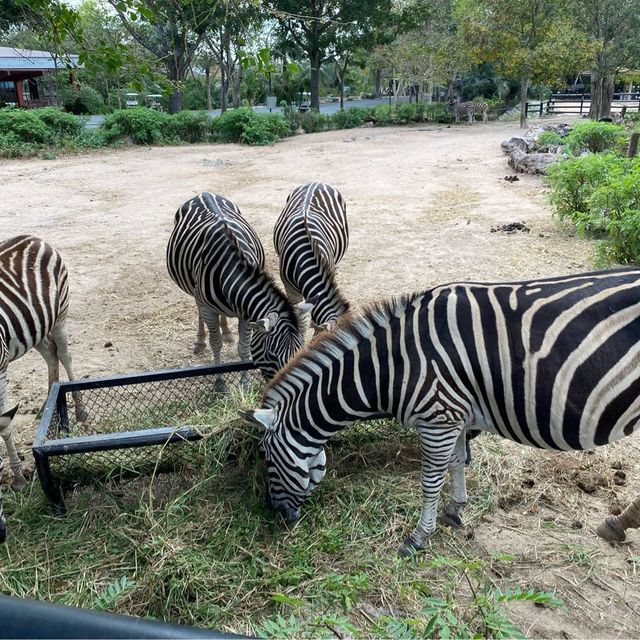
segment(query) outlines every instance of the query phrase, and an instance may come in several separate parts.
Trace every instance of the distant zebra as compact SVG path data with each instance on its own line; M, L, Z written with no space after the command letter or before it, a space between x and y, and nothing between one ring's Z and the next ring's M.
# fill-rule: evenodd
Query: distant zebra
M423 547L435 530L438 498L448 467L451 475L451 499L444 509L444 520L450 524L461 525L460 511L467 501L465 481L465 430L472 428L491 432L520 443L547 449L582 450L610 443L636 431L640 417L640 269L624 269L512 283L454 283L375 305L360 317L343 319L336 330L300 353L265 389L262 408L245 413L245 417L267 428L261 445L268 466L268 501L289 520L298 519L300 505L325 476L325 442L342 428L381 412L417 429L421 443L423 507L418 526L399 549L403 556Z
M484 123L488 123L488 103L481 101L476 101L462 102L458 101L452 101L450 105L453 111L456 123L459 123L462 115L466 116L470 125L475 119L476 114L481 114Z
M225 197L205 192L186 202L176 213L175 226L167 245L167 266L170 276L181 289L194 297L201 317L209 329L209 341L215 363L221 362L222 337L220 331L220 316L238 317L238 354L242 360L248 360L252 356L266 378L273 376L304 343L299 324L312 306L302 302L295 310L264 269L265 255L258 236L242 216L236 205Z
M26 483L22 470L22 464L15 445L11 425L17 406L6 412L7 370L9 364L34 348L41 354L47 363L49 388L59 377L59 361L63 364L70 380L74 379L66 329L69 298L67 270L60 255L50 245L33 236L22 235L0 242L0 435L5 443L14 477L13 486L18 489L24 487ZM86 418L80 396L77 392L74 396L76 416L80 422ZM0 520L2 509L0 500Z
M280 274L289 298L294 302L304 299L312 301L314 305L311 313L312 325L319 331L331 328L340 316L349 310L349 304L340 292L335 279L335 269L347 250L349 239L345 205L341 193L332 186L321 183L309 183L296 188L289 194L286 204L275 225L274 234L275 249L280 258Z

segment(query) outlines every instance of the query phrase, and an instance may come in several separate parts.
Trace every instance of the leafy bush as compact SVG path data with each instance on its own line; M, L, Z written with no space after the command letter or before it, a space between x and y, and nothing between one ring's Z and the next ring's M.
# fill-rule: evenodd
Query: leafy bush
M548 130L541 133L537 140L537 146L542 147L547 147L552 146L561 145L566 141L556 131Z
M608 264L612 262L627 263L640 263L640 158L629 159L609 153L574 158L552 165L548 171L548 178L552 189L551 196L559 220L571 222L581 235L594 235L602 239L598 247L598 256L600 264Z
M378 105L372 109L372 117L376 126L387 126L394 125L399 123L399 119L397 111L394 106L386 105Z
M298 125L307 133L313 133L325 131L331 129L334 124L333 116L329 116L313 111L309 111L298 115Z
M207 142L211 140L214 133L213 119L205 112L194 113L187 111L182 111L170 117L170 122L167 130L171 136L179 140L191 143Z
M568 152L574 155L578 155L584 151L588 151L592 153L599 153L614 148L621 140L624 130L622 126L607 122L587 121L573 126L566 138L566 144Z
M332 115L331 120L332 124L338 129L346 129L359 127L363 124L369 115L369 111L366 109L356 107L339 111Z
M118 110L106 116L101 126L102 130L105 134L108 141L112 142L124 137L129 137L135 144L151 144L164 142L171 138L171 116L165 113L141 107L129 108L131 109Z
M83 85L79 87L71 85L66 85L62 91L62 98L64 109L69 112L77 115L90 114L101 114L106 112L107 108L100 93L88 85Z
M213 127L222 142L241 142L252 145L265 145L270 144L287 135L291 135L292 131L291 125L279 114L265 114L261 115L248 108L242 108L227 111L213 121Z
M53 141L52 131L48 127L37 114L37 110L4 109L0 111L0 131L5 135L12 134L13 138L22 142L40 144L46 144Z

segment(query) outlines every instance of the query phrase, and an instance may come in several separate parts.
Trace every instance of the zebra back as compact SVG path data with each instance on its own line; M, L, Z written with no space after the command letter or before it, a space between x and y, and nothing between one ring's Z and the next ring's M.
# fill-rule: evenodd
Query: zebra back
M335 279L335 269L347 250L349 239L345 204L340 192L332 186L322 183L310 183L296 188L289 194L285 206L276 223L274 231L274 246L280 258L280 275L290 295L313 300L312 320L318 326L333 322L349 309L349 305L340 292Z
M470 101L466 102L453 102L453 109L456 122L459 122L461 114L467 116L469 123L473 121L475 115L479 114L483 115L483 119L486 123L487 119L488 103L484 101Z
M65 318L68 310L69 298L67 270L60 256L55 249L41 239L28 235L22 235L0 242L0 352L5 351L6 364L20 357L43 340L57 323ZM0 354L0 369L4 360Z

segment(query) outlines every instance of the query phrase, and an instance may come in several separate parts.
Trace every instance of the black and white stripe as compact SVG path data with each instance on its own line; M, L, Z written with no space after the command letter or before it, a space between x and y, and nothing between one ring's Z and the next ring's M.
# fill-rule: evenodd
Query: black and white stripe
M262 446L267 458L270 502L289 519L298 518L300 505L324 475L324 443L338 431L359 420L381 413L391 415L403 424L417 427L421 444L423 505L419 524L401 549L402 554L422 547L436 527L437 500L449 467L453 494L443 513L449 523L461 523L459 512L467 500L464 473L466 429L486 430L522 444L548 449L583 450L613 442L636 431L640 417L640 270L632 268L513 283L454 283L373 306L362 316L342 321L336 331L299 354L264 391L263 408L248 413L247 417L267 427Z
M238 317L238 352L241 359L246 360L252 357L267 378L273 376L303 344L299 315L308 312L309 306L303 303L295 310L265 270L265 256L260 240L234 203L222 196L204 192L187 202L176 212L175 225L167 246L167 266L170 276L181 289L195 298L201 317L208 326L210 346L216 363L221 361L222 338L220 332L219 316Z
M35 347L47 362L49 387L59 379L59 362L63 364L70 380L74 379L66 329L69 298L68 273L60 255L50 245L33 236L23 235L0 242L0 434L7 448L11 468L14 474L14 487L19 488L26 484L22 471L22 465L13 439L11 422L18 407L6 412L7 388L7 369L9 364ZM74 396L76 416L82 421L85 416L80 397L78 393ZM3 537L4 525L0 499L0 538Z
M484 124L488 122L488 103L484 101L471 101L465 102L453 101L451 105L454 115L456 123L459 123L462 116L466 117L470 125L474 121L476 115L482 115Z
M335 278L336 267L346 252L349 240L345 203L339 191L332 186L322 183L310 183L296 188L289 194L286 204L275 225L274 234L275 249L280 258L280 274L289 298L295 302L304 299L313 300L314 306L311 313L312 325L318 330L331 328L342 314L349 310L349 305L339 290Z

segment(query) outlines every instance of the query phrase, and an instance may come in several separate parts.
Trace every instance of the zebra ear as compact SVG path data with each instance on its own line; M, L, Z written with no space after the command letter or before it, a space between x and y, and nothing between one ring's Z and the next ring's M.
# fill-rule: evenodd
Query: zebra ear
M278 319L278 312L270 312L266 317L259 320L255 322L250 322L248 326L252 329L258 331L262 332L267 333L273 329Z
M255 409L243 411L239 411L240 416L248 423L257 425L262 427L269 431L273 430L275 427L275 421L277 414L275 407L270 409Z
M11 423L19 408L19 403L11 409L0 415L0 429L8 427Z

